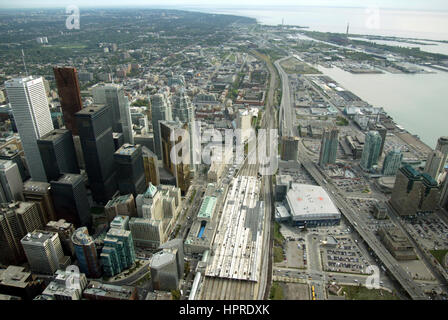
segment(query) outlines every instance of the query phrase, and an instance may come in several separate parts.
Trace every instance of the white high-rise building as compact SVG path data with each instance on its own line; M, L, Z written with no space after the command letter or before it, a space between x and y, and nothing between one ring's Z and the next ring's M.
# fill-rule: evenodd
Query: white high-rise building
M166 93L159 93L155 94L150 97L151 103L152 124L153 128L155 154L157 155L158 159L162 159L162 147L160 133L160 127L159 122L164 120L168 120L168 121L172 120L172 110L170 100Z
M57 232L45 231L36 230L27 234L21 241L23 248L32 272L42 274L54 274L58 268L67 266L70 262L70 257L64 256L62 246Z
M24 199L22 194L23 188L23 184L17 164L11 161L7 160L0 160L0 182L1 186L0 193L0 199L2 202L6 202L19 201Z
M47 179L42 161L37 143L37 139L53 130L54 129L49 107L46 93L42 77L36 77L30 76L23 78L16 78L5 82L5 85L9 101L11 105L14 118L21 140L30 174L34 181L47 181Z
M93 87L92 92L95 104L102 104L111 106L112 112L113 132L123 132L124 143L134 144L132 120L131 121L130 103L124 92L123 88L120 84L103 84Z
M444 163L443 164L444 155L441 151L437 150L435 150L430 153L426 162L425 168L424 172L428 174L436 180L437 180L440 173L442 172Z
M190 171L196 171L196 159L200 158L200 150L197 149L200 147L199 134L199 130L195 122L195 117L194 112L195 108L190 99L183 88L181 88L176 93L173 98L172 116L173 120L178 120L183 123L187 123L188 127L189 136L190 152Z

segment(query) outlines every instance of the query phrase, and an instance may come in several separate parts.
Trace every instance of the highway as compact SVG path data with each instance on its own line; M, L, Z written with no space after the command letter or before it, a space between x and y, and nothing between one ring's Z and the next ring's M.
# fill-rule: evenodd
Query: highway
M391 274L400 284L412 299L428 299L421 288L416 284L403 268L398 265L396 261L388 251L376 237L375 235L364 228L362 222L357 215L355 210L348 204L335 186L330 182L324 183L324 177L321 172L317 169L314 163L310 161L304 150L303 144L299 143L299 155L301 163L318 184L325 188L339 209L344 215L350 223L367 244L374 252ZM331 179L326 180L331 181Z
M293 110L291 107L291 98L290 87L289 83L288 76L279 63L290 58L293 56L289 56L276 61L275 60L274 64L280 75L282 83L282 98L280 106L279 117L279 122L281 122L281 136L294 136L293 127L293 121L294 117Z

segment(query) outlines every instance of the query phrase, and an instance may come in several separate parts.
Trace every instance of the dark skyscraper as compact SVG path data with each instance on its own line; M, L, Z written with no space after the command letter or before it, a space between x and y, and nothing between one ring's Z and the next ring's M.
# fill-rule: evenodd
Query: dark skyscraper
M116 177L114 159L115 147L112 132L110 107L101 105L94 105L83 109L76 114L77 119L78 131L80 137L86 169L93 197L96 202L106 204L112 197L117 189Z
M89 203L87 197L87 193L82 176L75 174L65 174L56 181L51 181L51 190L55 211L58 219L63 219L73 224L78 227L83 226L90 226L91 220Z
M129 194L131 193L135 196L144 192L146 188L146 185L144 169L142 153L142 148L140 145L124 144L121 148L116 151L114 155L116 167L118 187L121 194Z
M75 114L82 109L82 102L80 94L80 89L77 72L76 68L70 67L60 67L62 68L55 67L53 69L56 82L62 110L64 122L67 129L71 131L73 135L78 135L78 128L76 124L76 119Z
M69 130L63 129L55 129L38 139L37 141L45 172L49 181L58 179L61 174L66 173L72 173L79 174L79 170L72 136Z

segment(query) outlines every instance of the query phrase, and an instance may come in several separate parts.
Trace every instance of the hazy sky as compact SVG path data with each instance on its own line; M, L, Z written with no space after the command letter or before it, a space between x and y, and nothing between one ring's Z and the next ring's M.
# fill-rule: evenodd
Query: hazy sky
M333 6L356 7L366 7L375 6L381 8L423 9L426 10L448 10L448 0L242 0L146 0L56 0L17 0L13 1L5 0L0 0L0 8L28 8L65 7L72 4L82 7L138 6L146 6L169 7L175 6L182 7L191 7L195 6L202 7L215 7L219 8L234 7L280 6Z

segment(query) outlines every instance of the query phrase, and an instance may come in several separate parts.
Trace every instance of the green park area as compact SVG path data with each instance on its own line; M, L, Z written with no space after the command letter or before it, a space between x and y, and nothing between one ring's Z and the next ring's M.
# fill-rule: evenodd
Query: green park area
M347 300L399 300L399 298L394 294L382 289L369 289L365 287L361 286L342 286L342 292L344 292Z
M275 282L273 282L271 288L270 295L270 299L273 300L283 300L283 289L280 284L281 283Z

